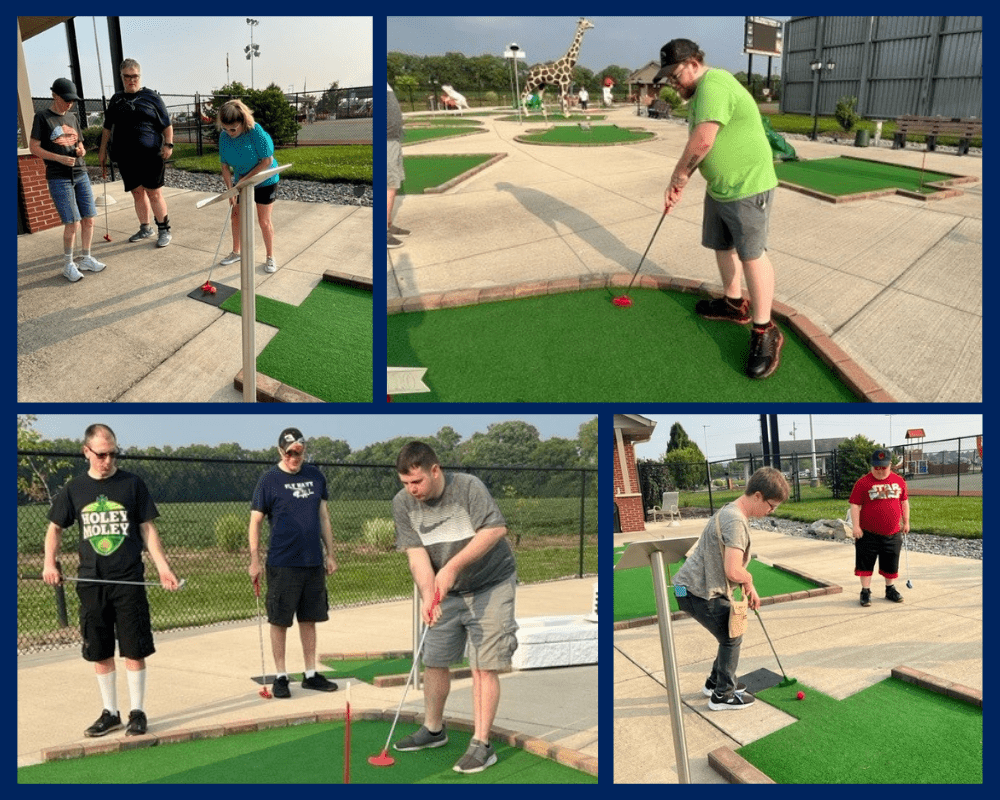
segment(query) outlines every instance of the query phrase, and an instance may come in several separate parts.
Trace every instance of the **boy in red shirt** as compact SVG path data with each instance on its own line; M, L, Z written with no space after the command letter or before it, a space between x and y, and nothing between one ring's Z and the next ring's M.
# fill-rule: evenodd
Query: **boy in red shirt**
M879 572L886 580L886 599L899 603L904 599L893 584L898 575L899 556L902 546L901 523L903 536L910 531L910 513L906 483L902 477L891 472L891 454L884 450L877 450L872 455L870 472L857 481L850 495L850 513L856 550L855 573L861 580L860 604L865 607L871 606L870 587L876 559L879 563Z

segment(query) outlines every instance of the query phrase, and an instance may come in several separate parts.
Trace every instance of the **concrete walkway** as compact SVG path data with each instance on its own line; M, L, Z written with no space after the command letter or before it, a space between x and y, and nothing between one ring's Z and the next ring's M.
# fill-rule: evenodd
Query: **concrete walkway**
M126 240L139 228L132 201L120 182L108 183L108 194L116 203L98 211L92 254L108 266L100 273L85 272L83 279L72 284L62 277L62 227L18 236L18 402L242 402L242 395L232 384L242 365L241 317L186 296L206 282L212 265L230 252L233 240L227 228L217 259L213 259L228 212L227 202L196 209L196 202L213 194L165 188L173 237L169 247L156 248L155 238L132 244ZM265 249L257 227L255 285L258 294L298 306L329 270L372 276L372 208L279 200L274 207L276 274L264 273ZM211 281L240 288L240 263L212 270ZM254 336L258 356L277 330L257 322ZM103 240L107 224L112 242Z
M258 627L256 621L156 636L157 653L148 660L146 707L150 734L161 736L181 730L344 708L346 692L310 692L293 683L290 700L262 699L252 677L261 673ZM100 715L100 696L92 667L82 660L77 647L17 658L18 767L39 762L44 749L123 737L119 731L101 740L86 739L81 733ZM515 671L501 675L501 700L495 725L557 744L596 759L598 755L597 665ZM412 651L412 603L408 601L331 611L329 622L317 624L319 654ZM517 593L517 618L588 614L592 607L594 577L520 586ZM405 688L401 685L381 688L351 681L352 715L368 709L395 713ZM461 720L472 720L471 678L454 679L445 716ZM288 669L301 673L301 650L294 627L288 638ZM118 700L127 715L128 692L123 663L118 659ZM423 692L410 687L403 710L422 714ZM274 672L265 626L266 665L269 672Z
M843 543L818 541L775 533L752 531L752 552L761 560L790 566L844 586L843 593L765 606L760 611L787 676L840 700L888 677L892 668L904 664L948 681L983 690L982 620L983 574L981 561L918 553L909 554L909 573L914 589L905 588L905 575L897 583L906 600L898 606L883 599L884 582L877 575L873 582L872 607L859 606L860 581L853 575L853 548ZM620 630L614 634L614 781L620 783L678 783L658 626ZM762 702L741 712L711 712L701 690L718 650L715 640L692 618L673 622L691 780L696 783L724 783L723 779L708 765L707 754L718 747L737 748L794 722L793 718ZM738 675L762 668L781 673L759 623L753 618L743 641ZM677 528L664 523L648 524L646 533L616 535L616 545L633 541L701 535L705 520L686 520Z
M444 193L397 198L396 223L413 231L402 248L387 252L387 297L389 301L460 289L491 289L524 282L617 274L631 277L660 218L664 188L686 142L687 127L674 121L636 117L633 108L617 108L602 122L644 127L658 133L654 140L625 147L553 147L517 143L514 136L543 124L540 116L522 124L486 118L484 133L405 146L403 155L505 153L508 157ZM964 184L965 195L931 203L893 196L836 205L779 188L772 213L769 249L777 274L776 299L811 320L818 336L826 335L897 401L979 402L982 398L982 183ZM721 291L714 257L699 244L705 181L696 173L681 204L662 227L642 267L643 275L694 281ZM924 151L853 147L793 140L798 156L807 159L852 155L920 168ZM929 152L925 168L982 178L983 159Z

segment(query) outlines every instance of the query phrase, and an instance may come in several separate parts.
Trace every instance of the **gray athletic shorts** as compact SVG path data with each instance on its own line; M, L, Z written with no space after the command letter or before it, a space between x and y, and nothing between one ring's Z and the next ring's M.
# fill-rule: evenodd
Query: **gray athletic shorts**
M514 615L516 574L509 579L484 591L462 595L447 595L441 603L442 614L438 622L427 632L422 660L427 667L446 668L462 660L467 641L469 646L469 663L472 668L484 670L503 670L510 667L513 654L517 647L516 632L518 628Z
M744 262L760 258L766 250L770 210L774 193L773 189L766 192L729 202L719 202L706 193L704 207L702 243L704 247L715 250L736 250L740 260Z
M401 142L394 140L387 140L387 189L398 189L401 185L405 177L401 147Z

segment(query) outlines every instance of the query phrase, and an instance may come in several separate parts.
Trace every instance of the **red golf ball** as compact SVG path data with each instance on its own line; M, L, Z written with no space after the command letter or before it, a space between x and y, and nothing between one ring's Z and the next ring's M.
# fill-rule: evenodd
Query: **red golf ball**
M802 700L806 697L803 691L799 691L796 696L798 700Z

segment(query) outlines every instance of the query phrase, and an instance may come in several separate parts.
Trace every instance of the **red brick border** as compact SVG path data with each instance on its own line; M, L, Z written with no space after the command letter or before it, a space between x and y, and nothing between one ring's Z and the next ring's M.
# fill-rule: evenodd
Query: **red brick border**
M917 685L929 690L982 708L982 691L941 679L910 667L898 666L891 670L891 676L900 680ZM730 783L746 783L771 784L775 782L729 747L720 747L708 754L709 765Z
M346 717L345 709L297 714L263 720L250 720L183 730L161 735L148 734L141 737L125 737L50 748L42 751L42 761L64 760L100 754L123 752L127 750L236 734L317 722L341 721ZM598 773L597 759L574 750L515 731L494 727L491 732L492 736L510 746L515 747L596 777ZM395 710L362 710L352 714L352 719L371 721L392 721L396 715ZM445 718L448 728L472 733L475 727L467 720ZM420 715L415 712L402 711L398 720L411 724L419 723Z
M631 276L623 273L607 273L598 275L589 274L572 278L536 279L503 286L483 288L464 288L387 300L387 315L480 304L528 296L554 294L591 289L625 287L631 282ZM772 316L792 329L838 378L863 402L895 402L895 398L857 364L854 360L807 317L786 304L776 301L772 305ZM643 288L719 296L709 288L710 283L679 277L663 277L644 275L634 285Z

